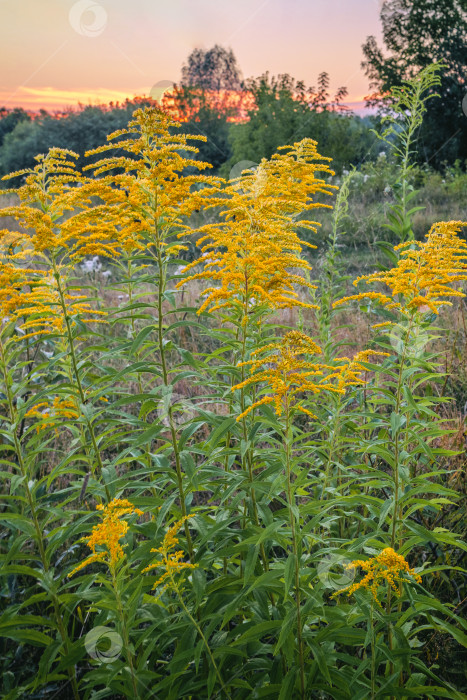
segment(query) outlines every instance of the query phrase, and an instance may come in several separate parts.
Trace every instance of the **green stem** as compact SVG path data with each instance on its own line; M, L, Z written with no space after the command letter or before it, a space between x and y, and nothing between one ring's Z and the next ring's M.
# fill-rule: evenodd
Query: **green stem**
M165 267L161 251L161 242L158 238L158 230L156 225L156 248L157 252L156 256L158 268L158 341L161 360L162 376L164 387L168 388L170 384L163 338L163 323L164 319L163 310L163 297L166 282ZM169 406L168 411L168 415L172 446L174 455L178 490L182 515L183 517L187 516L183 483L183 474L181 463L176 429L173 414L173 407ZM192 540L187 521L185 519L184 528L191 563L194 563L194 554Z
M181 606L200 636L203 642L209 657L212 664L221 687L227 698L231 700L231 697L226 687L214 658L208 642L199 624L191 614L185 604L177 584L175 581L173 575L170 575L172 585L176 593Z
M297 631L300 671L300 676L301 698L305 700L305 680L304 657L304 649L302 633L301 611L299 559L299 553L297 543L296 524L296 520L294 512L295 500L292 487L291 468L291 457L292 429L290 423L290 410L287 397L286 399L285 414L285 440L287 491L287 498L292 540L292 551L294 558L295 596L297 615Z
M375 700L376 696L376 654L375 641L374 618L374 611L373 602L372 600L370 611L371 640L371 700Z
M400 457L400 441L399 436L400 430L398 425L394 439L394 506L391 536L391 548L395 549L399 518L401 518L399 511L399 490L400 484L399 473L400 467L399 463ZM401 406L401 396L403 383L402 378L405 364L408 339L409 339L413 323L413 318L411 318L404 342L403 351L400 360L396 394L395 411L395 415L399 418L399 414Z
M126 658L129 666L131 675L133 692L133 697L139 700L139 696L133 661L133 656L130 650L130 640L127 627L126 617L122 603L119 589L114 567L110 566L114 591L117 605L117 609L122 627L123 638Z
M65 320L68 345L74 376L80 399L82 406L86 405L86 396L82 384L78 367L70 318L66 304L64 291L61 277L56 265L55 261L53 261L54 276L57 282L57 286L62 312ZM97 462L99 476L102 478L104 467L97 441L93 425L87 416L81 411L83 417L90 435L94 456ZM105 490L108 501L112 499L106 483L104 483ZM91 461L91 469L94 475L93 465Z
M253 485L254 481L253 462L252 450L249 446L246 452L246 460L249 477L251 501L251 507L255 524L259 529L260 525L255 490ZM246 354L247 328L247 322L242 328L241 365L241 384L245 379L245 368L243 364L245 362ZM260 543L260 549L261 557L263 564L264 571L267 572L269 568L268 560L263 543ZM243 438L246 445L248 442L248 433L246 415L242 419L242 424ZM245 317L248 307L248 279L245 272L246 287L245 298ZM243 386L241 392L241 410L242 414L246 410L245 401L245 394Z
M133 290L134 286L133 279L133 274L132 261L129 255L126 260L127 264L128 289L128 293L130 309L130 317L132 338L135 339L136 335L136 328L133 305ZM149 469L151 461L149 446L147 444L144 449L144 453L146 465ZM139 395L143 395L143 387L140 373L138 372L137 382ZM157 495L155 488L150 488L154 497ZM137 360L139 357L139 350L137 350L136 354Z

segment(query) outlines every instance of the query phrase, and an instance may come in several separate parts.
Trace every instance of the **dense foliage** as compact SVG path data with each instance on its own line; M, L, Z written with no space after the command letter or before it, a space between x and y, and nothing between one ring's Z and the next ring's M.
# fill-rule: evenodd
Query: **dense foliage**
M363 65L374 89L380 95L389 93L392 88L401 85L404 80L412 78L421 70L434 63L445 65L437 91L441 99L431 100L419 135L420 141L417 159L438 168L444 163L453 163L456 159L467 160L467 118L462 106L467 90L466 68L467 64L467 8L464 0L384 0L381 9L382 30L384 49L379 47L375 37L369 37L363 47L365 58Z
M415 240L411 118L393 142L399 175L386 223L398 245L383 247L391 266L356 281L353 294L348 295L340 246L356 172L350 171L336 187L331 162L310 137L293 142L230 181L208 175L195 146L203 137L187 136L163 109L146 108L89 154L89 166L77 168L78 154L57 147L36 158L35 167L13 174L21 183L7 195L16 200L2 212L18 223L0 231L0 457L2 466L0 655L4 698L279 698L466 698L462 656L467 640L462 610L466 586L462 558L466 548L460 507L465 488L463 425L453 408L440 356L442 311L451 307L463 314L467 259L464 221L433 221L422 242ZM307 249L319 230L318 214L330 220L319 280L314 280ZM424 111L424 94L437 72L429 71L408 86L414 120ZM346 314L358 319L355 304L360 304L369 342L345 330Z

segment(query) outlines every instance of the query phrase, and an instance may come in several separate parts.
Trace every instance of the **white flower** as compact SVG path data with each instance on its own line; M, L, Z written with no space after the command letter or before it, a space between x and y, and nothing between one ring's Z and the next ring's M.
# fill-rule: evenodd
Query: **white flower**
M102 264L97 255L90 260L84 260L81 266L82 271L89 274L93 272L98 272L102 269Z

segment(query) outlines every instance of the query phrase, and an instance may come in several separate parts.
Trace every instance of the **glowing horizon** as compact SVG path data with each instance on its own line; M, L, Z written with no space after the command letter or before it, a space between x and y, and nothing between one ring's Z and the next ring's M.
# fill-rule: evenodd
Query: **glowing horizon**
M127 99L131 101L136 98L144 98L149 97L149 92L146 87L142 87L132 93L124 91L111 90L104 88L92 90L87 89L75 90L58 90L50 86L41 88L20 87L14 96L3 94L0 90L0 106L9 109L19 107L32 112L38 112L42 109L50 113L61 112L76 109L83 106L106 106L112 103L124 103ZM342 104L357 113L367 111L365 95L351 101L346 100Z

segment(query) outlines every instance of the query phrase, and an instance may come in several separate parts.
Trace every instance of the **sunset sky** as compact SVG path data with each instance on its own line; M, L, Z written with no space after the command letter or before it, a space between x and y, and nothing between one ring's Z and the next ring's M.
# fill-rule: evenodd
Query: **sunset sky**
M362 56L361 45L370 33L380 37L380 0L131 0L0 0L0 106L52 110L83 103L104 103L147 94L160 81L179 81L181 65L194 47L210 48L216 43L232 48L245 78L259 75L268 70L272 74L287 73L314 86L318 74L325 70L331 75L331 91L343 85L349 89L348 103L357 108L368 91L368 81L360 67Z

